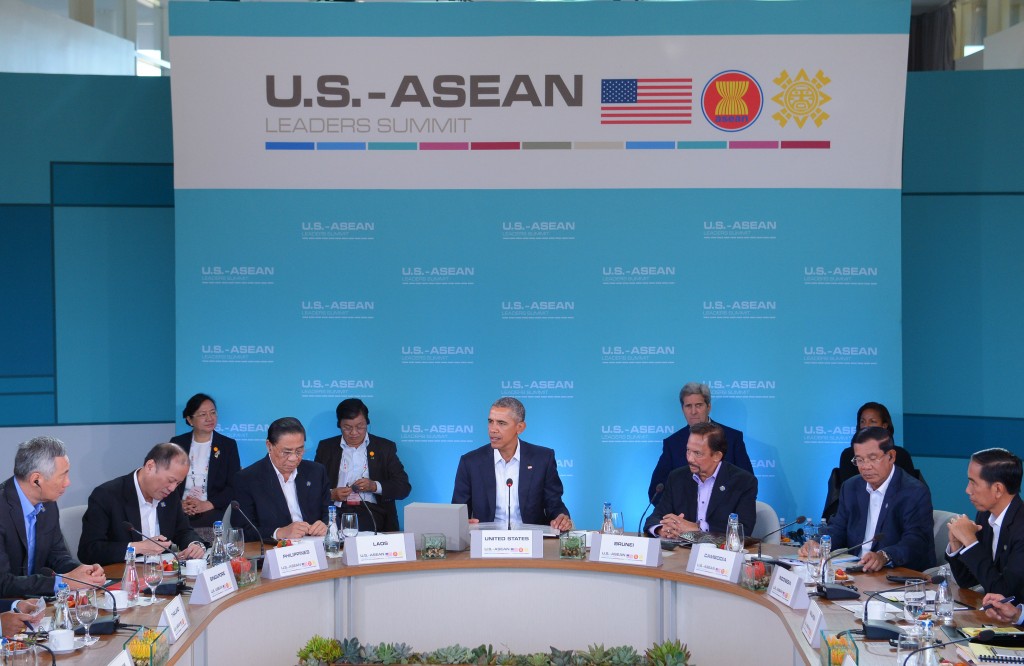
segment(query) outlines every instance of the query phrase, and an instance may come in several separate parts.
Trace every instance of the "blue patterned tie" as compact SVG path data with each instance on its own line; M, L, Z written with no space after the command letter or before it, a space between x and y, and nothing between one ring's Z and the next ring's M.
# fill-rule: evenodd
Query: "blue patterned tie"
M36 518L43 508L42 504L38 504L27 516L26 534L27 538L27 554L28 558L27 565L27 571L28 575L32 575L34 567L34 559L36 540Z

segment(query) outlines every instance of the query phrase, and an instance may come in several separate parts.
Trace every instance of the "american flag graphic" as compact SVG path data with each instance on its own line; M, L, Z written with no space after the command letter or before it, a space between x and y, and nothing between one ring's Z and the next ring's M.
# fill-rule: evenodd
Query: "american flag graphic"
M675 124L690 124L692 108L692 78L646 78L644 79L602 79L600 121L602 125Z

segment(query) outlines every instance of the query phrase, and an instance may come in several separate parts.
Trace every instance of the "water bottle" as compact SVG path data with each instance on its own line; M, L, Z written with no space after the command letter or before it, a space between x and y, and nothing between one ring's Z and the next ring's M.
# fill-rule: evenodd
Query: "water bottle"
M835 569L830 557L832 546L832 540L830 535L825 534L820 537L820 552L821 582L824 584L830 584L835 582Z
M805 541L818 541L818 533L816 525L812 519L807 519L804 529L804 537Z
M601 533L608 534L613 534L615 530L612 518L612 506L610 502L604 502L603 507L603 519Z
M139 597L140 583L135 561L136 557L134 547L129 545L126 552L126 561L121 583L121 589L126 593L127 599L127 606L131 607L137 605Z
M231 560L227 550L224 538L224 533L222 521L215 521L213 526L214 532L214 541L209 554L209 566L213 567Z
M333 504L328 507L328 515L329 519L327 532L324 538L324 545L325 553L329 556L337 556L340 552L340 538L337 523L336 508Z
M744 532L743 527L740 523L737 514L731 513L729 516L726 534L726 550L734 552L739 552L743 551L744 545Z
M65 629L69 630L73 629L68 602L70 591L66 583L62 582L58 584L51 628L51 630L61 630Z
M948 582L950 574L949 567L944 565L940 569L938 575L942 576L943 580L939 584L936 590L936 595L935 614L937 621L947 624L952 624L953 620L953 616L954 600Z

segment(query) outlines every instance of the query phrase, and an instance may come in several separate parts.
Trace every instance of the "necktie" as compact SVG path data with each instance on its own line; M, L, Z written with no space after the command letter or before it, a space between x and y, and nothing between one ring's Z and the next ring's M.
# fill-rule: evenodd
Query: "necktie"
M32 575L34 567L34 562L36 539L36 520L43 507L41 504L34 506L34 510L27 515L26 531L27 541L27 574Z

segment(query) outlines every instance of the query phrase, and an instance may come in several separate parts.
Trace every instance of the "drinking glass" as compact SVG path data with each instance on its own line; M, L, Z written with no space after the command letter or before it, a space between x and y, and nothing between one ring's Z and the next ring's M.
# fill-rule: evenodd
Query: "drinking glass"
M612 533L618 535L624 534L623 514L620 512L612 512Z
M806 560L806 566L809 576L810 582L816 585L821 583L820 546L817 542L808 544Z
M90 636L90 625L98 618L98 608L96 604L96 591L93 589L81 589L76 592L75 605L75 613L77 621L85 627L85 634L83 638L83 645L90 646L97 642L99 638Z
M230 529L227 533L227 541L226 548L230 557L233 558L244 555L245 551L245 541L243 529Z
M342 534L346 537L353 537L358 535L359 527L357 514L353 513L343 513L341 516Z
M926 602L926 597L925 582L920 579L910 579L906 581L903 598L905 619L909 622L916 623L919 616L923 613Z
M149 604L156 603L155 590L158 585L162 582L163 574L163 570L161 558L157 557L148 557L144 563L143 572L143 579L151 593Z

